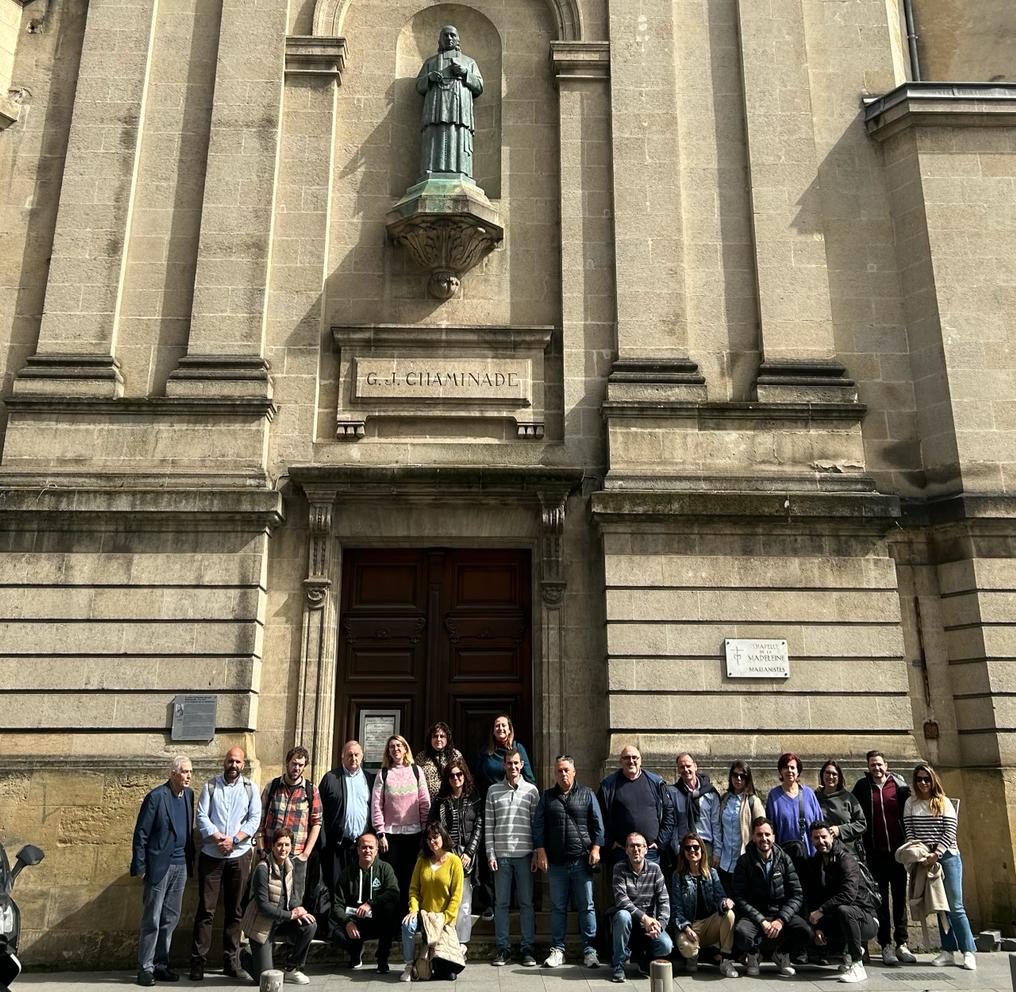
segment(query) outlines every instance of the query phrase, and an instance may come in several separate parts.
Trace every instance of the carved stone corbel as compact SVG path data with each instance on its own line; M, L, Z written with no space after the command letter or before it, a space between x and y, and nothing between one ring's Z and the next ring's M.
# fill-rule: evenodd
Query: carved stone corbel
M308 562L308 574L303 583L308 607L312 609L321 609L324 605L331 583L329 571L333 500L311 502L309 511L308 526L309 539Z
M541 508L541 596L545 605L555 607L561 605L565 587L563 541L567 494L540 492L539 497Z

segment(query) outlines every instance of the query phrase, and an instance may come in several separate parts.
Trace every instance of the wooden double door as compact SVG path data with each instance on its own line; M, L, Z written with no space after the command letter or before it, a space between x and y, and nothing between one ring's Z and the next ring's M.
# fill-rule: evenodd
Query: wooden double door
M423 746L427 728L439 719L449 724L455 742L472 768L476 754L486 744L494 715L505 711L511 715L518 739L529 745L532 741L532 693L531 556L526 550L400 549L344 549L339 622L335 746L338 753L344 741L361 734L363 713L399 713L400 731L415 751Z

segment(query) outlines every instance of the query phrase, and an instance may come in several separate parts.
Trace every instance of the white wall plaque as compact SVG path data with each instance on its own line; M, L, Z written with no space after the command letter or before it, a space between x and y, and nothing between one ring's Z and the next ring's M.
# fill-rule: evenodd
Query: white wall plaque
M779 639L725 639L726 673L728 678L788 678L790 673L787 641Z

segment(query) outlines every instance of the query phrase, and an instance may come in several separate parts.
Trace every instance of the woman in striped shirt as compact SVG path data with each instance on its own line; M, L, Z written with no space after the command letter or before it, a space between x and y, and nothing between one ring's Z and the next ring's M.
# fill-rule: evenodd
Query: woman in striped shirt
M953 961L966 970L976 971L975 943L963 904L962 879L962 862L957 843L957 816L954 806L945 795L939 777L929 764L919 763L913 771L911 796L907 799L904 810L904 827L908 841L924 842L930 852L924 864L930 867L937 863L941 864L949 909L948 913L950 926L948 933L940 926L941 945L942 949L931 963L939 968Z

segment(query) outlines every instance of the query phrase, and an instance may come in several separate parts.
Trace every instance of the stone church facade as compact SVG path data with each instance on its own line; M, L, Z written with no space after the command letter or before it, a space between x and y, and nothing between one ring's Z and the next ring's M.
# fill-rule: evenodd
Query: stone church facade
M940 768L960 810L969 907L976 925L1011 928L1016 900L1016 344L1010 324L1016 307L1016 18L1003 1L913 0L918 38L895 0L0 0L0 835L46 848L20 899L33 961L124 962L131 957L140 893L126 871L136 806L178 751L191 755L199 782L239 743L263 783L293 742L308 746L318 778L347 738L396 725L418 747L429 722L445 718L471 754L494 713L509 710L545 781L556 753L574 753L583 780L598 779L623 742L638 741L650 767L669 773L681 748L721 775L731 757L748 757L771 782L776 753L800 752L808 781L829 755L856 771L875 746L901 771L921 755ZM485 79L475 106L475 187L394 210L420 178L417 71L449 23ZM727 639L785 642L786 676L751 678L727 674ZM214 739L171 739L183 695L214 702Z

